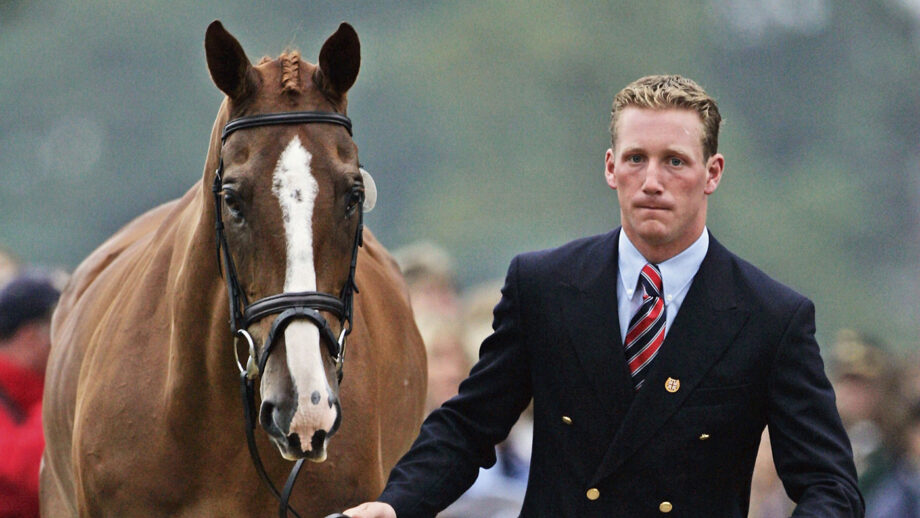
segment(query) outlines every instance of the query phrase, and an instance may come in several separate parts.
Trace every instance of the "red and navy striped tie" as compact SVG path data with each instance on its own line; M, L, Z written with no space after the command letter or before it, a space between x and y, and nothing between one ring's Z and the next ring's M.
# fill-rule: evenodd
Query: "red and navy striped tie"
M662 293L663 288L662 277L656 264L646 264L640 273L637 290L641 287L644 291L642 303L630 322L625 340L626 356L635 389L639 390L644 382L649 366L656 355L664 340L665 332L666 313Z

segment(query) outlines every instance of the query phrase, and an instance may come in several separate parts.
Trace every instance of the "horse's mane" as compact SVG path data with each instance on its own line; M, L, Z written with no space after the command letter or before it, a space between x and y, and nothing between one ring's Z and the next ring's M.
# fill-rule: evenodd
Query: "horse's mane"
M277 59L280 63L282 72L281 77L281 85L282 93L301 93L304 88L300 71L301 56L299 51L294 50L290 50L282 53ZM259 65L274 61L274 59L266 56L260 60Z

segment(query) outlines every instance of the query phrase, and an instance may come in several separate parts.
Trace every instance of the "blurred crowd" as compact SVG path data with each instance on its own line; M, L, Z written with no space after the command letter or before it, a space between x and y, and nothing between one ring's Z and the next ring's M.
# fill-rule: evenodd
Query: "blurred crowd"
M38 481L39 467L44 446L41 403L44 381L44 374L50 349L50 319L66 277L62 273L22 265L10 254L0 250L0 518L31 518L39 516L38 493Z
M866 501L868 518L920 518L920 351L904 358L880 342L853 330L840 330L831 344L822 344L828 374L834 384L840 416L851 440L861 489ZM435 244L422 242L393 251L407 281L417 322L428 351L429 385L426 410L432 410L457 393L457 388L477 358L480 343L491 331L492 309L500 298L501 279L459 290L451 255ZM496 452L498 460L494 467L482 471L476 483L462 498L441 514L439 518L471 518L516 517L520 511L527 479L531 437L531 417L528 410ZM784 518L791 515L794 505L785 492L775 469L770 448L769 430L764 430L752 483L750 518Z
M828 373L836 393L838 410L851 442L861 491L866 500L866 518L907 518L920 517L920 355L917 350L906 356L896 354L881 342L852 330L846 329L838 332L832 344L824 349ZM754 473L750 518L788 517L794 506L785 494L776 473L770 452L768 431L765 431Z
M430 242L419 242L394 251L409 288L410 298L420 332L427 348L428 368L428 390L426 402L426 414L457 393L458 386L478 358L479 345L492 331L492 309L500 300L501 278L459 291L452 257L442 248ZM527 481L532 431L531 409L528 408L506 440L496 447L496 464L488 470L483 469L474 485L457 501L440 514L439 518L516 518L520 512Z
M823 349L829 375L835 387L839 412L852 443L861 489L866 501L868 518L920 518L920 352L905 357L879 341L853 330L842 330ZM41 392L50 343L50 317L67 276L63 273L20 264L13 256L0 250L0 453L0 518L38 516L38 469L44 444L41 426ZM435 243L420 242L393 251L407 282L417 323L427 348L429 381L425 411L429 412L454 395L478 357L479 344L491 332L492 310L500 299L501 278L460 290L451 256ZM532 432L532 419L528 408L505 441L496 448L496 465L482 470L476 484L455 503L440 514L440 518L501 518L518 516L526 487ZM771 456L769 433L765 430L753 476L750 518L787 518L794 508L777 476Z

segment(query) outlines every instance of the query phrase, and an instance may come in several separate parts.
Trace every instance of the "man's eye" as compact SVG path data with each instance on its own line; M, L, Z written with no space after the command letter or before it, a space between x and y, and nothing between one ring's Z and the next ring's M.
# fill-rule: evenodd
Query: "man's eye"
M669 161L670 165L674 167L678 167L682 165L684 163L682 159L676 157L672 157Z
M636 164L641 162L643 158L639 155L635 154L633 155L629 155L627 158L627 162L633 163Z

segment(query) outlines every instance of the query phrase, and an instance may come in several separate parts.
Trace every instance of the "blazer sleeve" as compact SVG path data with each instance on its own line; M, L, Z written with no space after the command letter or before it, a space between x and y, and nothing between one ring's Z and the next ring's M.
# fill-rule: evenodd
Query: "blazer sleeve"
M509 267L499 304L494 309L493 334L482 343L479 360L472 369L468 378L462 382L457 395L427 417L414 444L391 471L386 487L378 499L393 506L399 518L419 518L432 517L462 495L474 482L481 467L491 467L496 461L494 446L504 440L532 397L532 390L525 330L521 315L521 297L519 285L519 258L515 258Z
M794 310L779 344L769 381L768 423L775 465L788 494L797 504L793 517L864 517L865 506L857 485L851 447L836 408L834 392L826 376L818 345L815 340L814 305L808 300L803 298Z

